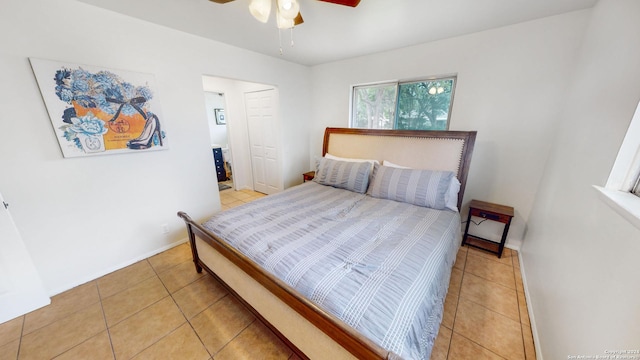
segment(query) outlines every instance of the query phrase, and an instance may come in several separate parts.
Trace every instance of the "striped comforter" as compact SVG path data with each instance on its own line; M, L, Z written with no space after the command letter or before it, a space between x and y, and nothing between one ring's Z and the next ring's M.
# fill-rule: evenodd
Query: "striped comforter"
M451 270L460 241L460 218L457 212L431 209L393 201L380 199L311 182L307 182L277 194L217 214L204 224L207 229L226 241L267 270L296 289L302 294L384 348L407 359L428 359L442 318L443 304L448 286Z

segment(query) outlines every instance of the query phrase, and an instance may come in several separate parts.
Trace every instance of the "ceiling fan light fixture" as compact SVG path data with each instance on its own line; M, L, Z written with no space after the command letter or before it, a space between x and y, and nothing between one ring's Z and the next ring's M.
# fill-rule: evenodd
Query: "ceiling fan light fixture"
M300 6L297 0L277 0L277 4L278 10L279 15L285 19L290 20L295 19L300 11Z
M269 18L271 10L271 0L251 0L249 6L249 10L253 17L259 21L263 23L267 22Z
M280 12L278 10L276 13L276 17L277 27L280 29L289 29L294 27L295 25L294 19L288 19L282 16Z

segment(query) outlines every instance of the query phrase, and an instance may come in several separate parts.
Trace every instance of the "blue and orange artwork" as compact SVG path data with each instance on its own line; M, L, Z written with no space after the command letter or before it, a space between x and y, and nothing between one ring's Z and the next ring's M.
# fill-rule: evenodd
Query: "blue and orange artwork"
M70 64L31 58L31 63L64 156L68 157L167 149L166 133L160 121L159 109L154 92L155 79L152 75Z

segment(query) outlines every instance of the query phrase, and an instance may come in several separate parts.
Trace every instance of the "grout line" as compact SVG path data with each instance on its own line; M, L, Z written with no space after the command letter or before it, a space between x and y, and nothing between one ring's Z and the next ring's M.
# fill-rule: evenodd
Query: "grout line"
M518 312L520 325L520 330L522 338L522 345L524 353L525 359L527 358L527 350L526 352L527 347L525 343L525 335L522 327L526 325L523 322L523 317L520 304L520 296L518 296L519 291L518 286L516 279L516 271L520 272L520 269L515 267L515 262L512 256L512 264L513 268L514 278L516 289L516 296L518 308ZM519 252L516 251L515 255L519 257ZM527 307L525 302L525 310L528 311ZM511 250L514 251L516 250Z
M470 274L474 275L483 279L503 286L507 288L512 289L517 291L517 285L515 281L515 275L514 273L513 282L513 288L511 288L507 285L501 283L494 280L489 279L476 273L470 272ZM514 269L508 265L499 263L500 262L494 262L494 264L499 264L503 266L509 267L510 271ZM486 259L484 257L471 254L473 256L477 258ZM468 257L466 262L465 260L465 272L466 270L466 264L468 260Z
M134 286L138 285L143 282L148 280L154 276L154 275L150 275L150 276L143 279L135 283L130 284L126 287L108 296L104 297L102 295L99 290L100 290L99 285L98 288L98 292L100 301L102 301L110 298L121 293ZM147 263L152 270L154 270L153 268L149 262L148 263L147 259L144 259L140 261L119 270L122 270L123 270L129 267L142 262L147 262ZM98 280L99 280L105 277L110 274L108 274L104 276L94 280L98 285ZM154 271L154 273L157 277L157 275ZM111 274L115 273L115 272L111 273ZM116 272L119 271L118 269Z
M24 329L26 321L26 314L24 315L22 315L22 322L20 334L18 341L19 341L18 347L18 351L16 353L16 360L19 359L20 355L20 352L22 344L22 339L24 335Z
M251 315L253 316L253 320L250 322L232 338L219 349L214 355L218 355L221 352L245 331L255 322L259 320L252 314ZM244 310L248 311L245 307L244 305L240 304Z
M499 354L498 354L490 349L487 348L481 344L478 343L459 333L455 333L458 335L466 339L472 343L476 345L502 359L508 360L507 358ZM459 360L457 359L450 359L453 360ZM453 338L453 333L452 336Z
M200 335L193 326L193 325L188 319L187 322L194 333L198 340L205 350L209 355L209 359L211 359L213 358L213 354L211 352L206 346L203 341Z
M510 317L509 316L496 311L484 305L466 297L464 297L464 300L484 308L485 309L500 316L517 323L522 325L522 321L516 320ZM463 296L459 296L459 301L461 297Z
M96 279L95 283L97 291L98 291L99 300L103 316L103 320L105 325L105 327L109 341L110 348L114 359L116 358L115 351L108 323L107 324L106 314L104 308L101 294L97 279Z
M145 348L140 350L139 352L132 355L128 358L132 359L134 358L143 352L152 347L167 337L174 333L181 327L186 323L189 321L185 321L169 331L168 333L161 337L151 344ZM115 359L115 355L114 353L114 357Z
M464 338L501 358L505 359L504 357L476 342L470 339L454 330L457 317L457 314L460 302L463 297L461 294L463 281L467 272L466 269L468 259L469 251L468 248L465 255L465 258L460 286L458 293L453 323L451 331L452 332L447 351L447 360L449 357L454 333ZM488 308L482 304L477 303L464 297L465 300L480 306L507 319L517 322L520 326L520 330L522 345L526 355L526 348L524 342L524 334L522 330L523 325L521 319L519 301L517 297L517 284L515 284L515 272L514 275L514 281L516 296L518 307L518 313L519 319L515 320L505 315ZM485 280L502 286L508 289L514 290L504 285L477 275L470 272L469 274L476 276ZM515 270L512 258L512 268ZM455 358L450 360L456 360ZM507 266L506 264L502 264Z
M466 270L469 252L468 248L465 255L465 260L463 268L463 272L456 306L456 310L454 316L454 323L451 330L452 331L451 338L449 344L449 348L447 354L447 359L449 359L449 356L454 333L464 338L486 350L499 357L505 359L503 356L497 354L491 350L466 337L463 335L458 333L454 330L455 326L455 321L457 317L458 308L462 297L461 293L462 291L462 286L465 275L467 272ZM483 278L479 276L470 272L469 274ZM465 298L465 302L466 301L474 302ZM485 307L487 310L495 312L494 311ZM484 279L491 282L494 282L490 280ZM504 316L507 318L512 320L511 318ZM500 315L502 314L496 312L496 313ZM476 304L482 306L482 304ZM458 360L456 359L450 359L453 360ZM521 332L522 335L522 329Z
M464 278L466 266L467 265L468 247L464 255L464 260L461 271L462 271L462 276L460 280L460 283L456 298L456 304L451 327L451 336L449 340L449 344L447 350L447 359L449 358L454 330L457 317L457 313L460 299L460 294L462 289L462 285ZM460 251L460 249L457 250ZM456 359L451 359L454 360Z

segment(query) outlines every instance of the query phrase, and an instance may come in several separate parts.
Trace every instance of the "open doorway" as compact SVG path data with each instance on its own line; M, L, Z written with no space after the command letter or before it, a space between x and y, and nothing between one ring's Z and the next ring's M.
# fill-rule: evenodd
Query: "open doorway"
M219 191L234 188L233 179L232 160L230 152L229 142L225 109L225 93L205 91L205 99L209 128L210 141L214 165L216 170L217 179Z
M226 162L231 175L232 189L237 191L246 190L262 191L266 194L282 191L284 187L282 173L282 161L281 130L279 116L279 99L277 86L203 75L203 89L207 98L207 115L210 129L213 128L215 132L227 131L225 140L220 136L211 141L212 145L219 145L222 153L226 148ZM217 125L215 118L215 107L223 108L225 125ZM259 190L261 181L269 185L266 189Z

